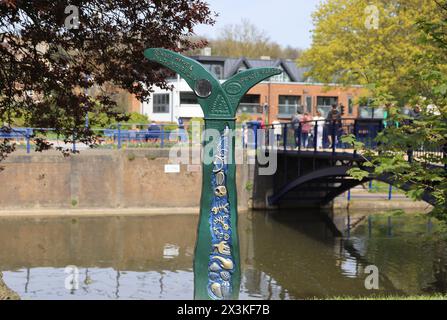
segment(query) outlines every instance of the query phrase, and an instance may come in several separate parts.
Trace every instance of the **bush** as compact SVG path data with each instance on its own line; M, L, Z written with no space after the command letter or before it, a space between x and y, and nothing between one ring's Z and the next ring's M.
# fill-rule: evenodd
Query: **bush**
M243 114L238 115L237 120L238 123L244 123L251 120L251 116L246 113L241 113Z

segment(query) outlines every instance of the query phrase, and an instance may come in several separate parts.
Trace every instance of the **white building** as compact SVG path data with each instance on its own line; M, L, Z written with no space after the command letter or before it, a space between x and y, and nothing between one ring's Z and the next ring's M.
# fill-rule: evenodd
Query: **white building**
M149 102L144 102L142 108L143 114L147 115L152 121L159 122L177 122L179 118L187 118L204 117L204 115L195 95L184 79L182 79L177 75L177 79L168 79L167 81L168 85L175 87L172 91L154 87L154 91Z

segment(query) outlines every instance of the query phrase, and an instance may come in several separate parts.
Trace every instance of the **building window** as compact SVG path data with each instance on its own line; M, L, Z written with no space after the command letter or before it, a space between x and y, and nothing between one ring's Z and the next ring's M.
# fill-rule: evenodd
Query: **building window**
M224 64L219 62L204 62L202 63L205 68L212 73L220 80L224 79Z
M310 114L312 114L312 98L311 96L307 96L306 99L306 112Z
M329 113L331 109L331 106L335 104L338 105L338 97L317 97L317 105L318 111L320 111L325 118Z
M364 119L384 119L385 117L385 112L384 108L377 108L365 106L361 106L360 108L359 106L359 118Z
M260 104L260 95L251 95L247 94L242 98L238 109L238 113L240 114L244 113L249 114L262 114L262 107Z
M352 97L349 97L348 100L348 113L349 115L353 115L354 111L354 101Z
M278 113L278 117L282 118L287 117L285 118L290 118L290 116L297 113L298 110L301 114L303 111L299 106L301 98L300 96L292 96L280 95L279 98L279 104L278 109L279 109Z
M196 95L192 92L181 92L180 95L180 104L183 105L183 104L188 105L193 105L198 104L198 99Z
M291 82L291 79L288 74L281 65L280 67L278 68L284 72L280 73L282 74L276 75L270 78L270 81L273 82Z
M169 113L169 107L170 99L169 94L154 94L153 97L153 113Z

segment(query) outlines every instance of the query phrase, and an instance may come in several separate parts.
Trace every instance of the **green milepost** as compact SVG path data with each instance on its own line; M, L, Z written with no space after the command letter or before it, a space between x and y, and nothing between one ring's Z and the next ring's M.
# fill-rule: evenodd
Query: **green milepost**
M282 72L278 68L264 68L252 69L241 72L221 84L217 78L196 61L175 52L159 48L146 49L144 54L147 59L157 62L177 73L186 81L196 95L205 116L205 125L204 150L213 150L208 154L204 154L201 205L194 262L194 295L197 300L227 300L238 299L241 279L239 245L237 227L237 201L235 151L235 135L230 133L235 131L236 121L236 112L242 97L256 84Z

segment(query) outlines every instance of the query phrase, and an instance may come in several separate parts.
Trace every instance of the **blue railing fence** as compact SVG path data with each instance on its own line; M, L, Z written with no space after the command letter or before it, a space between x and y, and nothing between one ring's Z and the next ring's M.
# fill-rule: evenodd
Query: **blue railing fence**
M124 147L135 148L160 148L169 147L178 143L188 143L192 141L192 125L158 124L135 124L117 123L108 128L88 128L96 134L97 147L105 149L120 149ZM74 151L79 150L82 144L77 137L76 131L74 131L69 143L64 143L62 137L57 135L55 130L51 128L0 128L0 139L7 139L16 143L20 146L25 146L27 153L31 152L33 145L33 138L42 137L54 144L64 144L65 148L69 148ZM253 138L255 135L253 130L249 135L244 135L245 126L237 126L238 131L237 140L239 144L254 146ZM203 133L204 126L200 125L201 132Z
M153 144L158 143L161 148L165 147L166 144L171 142L184 142L189 141L187 130L183 127L175 127L173 130L173 125L158 124L144 125L135 125L117 124L115 129L92 129L100 134L97 135L102 139L101 142L113 141L113 145L116 145L118 149L122 148L123 144L142 144L140 143ZM141 127L138 129L134 128L136 127Z
M184 126L178 126L171 124L125 124L119 123L110 128L89 128L96 134L98 146L105 148L115 148L120 149L125 145L135 147L143 146L152 147L154 146L162 148L173 143L189 141L189 134L187 130ZM62 139L57 135L55 130L51 128L0 128L0 139L8 139L26 147L27 154L31 152L32 146L32 139L38 137L44 137L51 142L61 142ZM72 136L71 150L75 151L79 148L80 143L76 136L75 130Z
M356 154L351 145L343 143L341 137L351 134L355 136L357 141L363 142L367 148L373 149L377 147L376 137L386 126L383 120L368 119L344 118L339 121L315 120L295 124L291 123L280 123L272 124L262 128L260 122L251 121L237 127L241 137L237 138L244 148L256 148L260 146L281 148L285 151L297 151L351 152ZM120 149L124 146L129 147L167 147L174 143L190 141L191 130L188 126L169 124L136 124L118 123L109 128L89 128L97 134L99 147ZM39 136L45 137L52 142L62 140L55 134L55 130L50 128L0 128L0 139L8 139L24 144L28 153L32 150L32 138ZM408 159L421 158L425 156L447 157L447 147L441 148L427 143L413 150L408 150ZM71 149L76 150L79 143L74 131ZM258 134L258 129L266 129L263 133Z
M298 123L281 123L269 125L270 132L264 136L263 143L265 147L277 147L285 152L308 151L312 151L317 152L321 151L334 153L341 152L351 152L356 156L356 152L350 144L343 143L342 137L348 135L354 135L357 141L364 143L365 147L373 150L377 149L378 145L376 139L379 133L384 130L387 124L383 119L370 119L344 118L338 121L319 120L305 121ZM433 144L425 143L412 150L408 150L408 160L412 161L415 157L419 159L434 157L438 158L447 157L447 147L442 148Z

